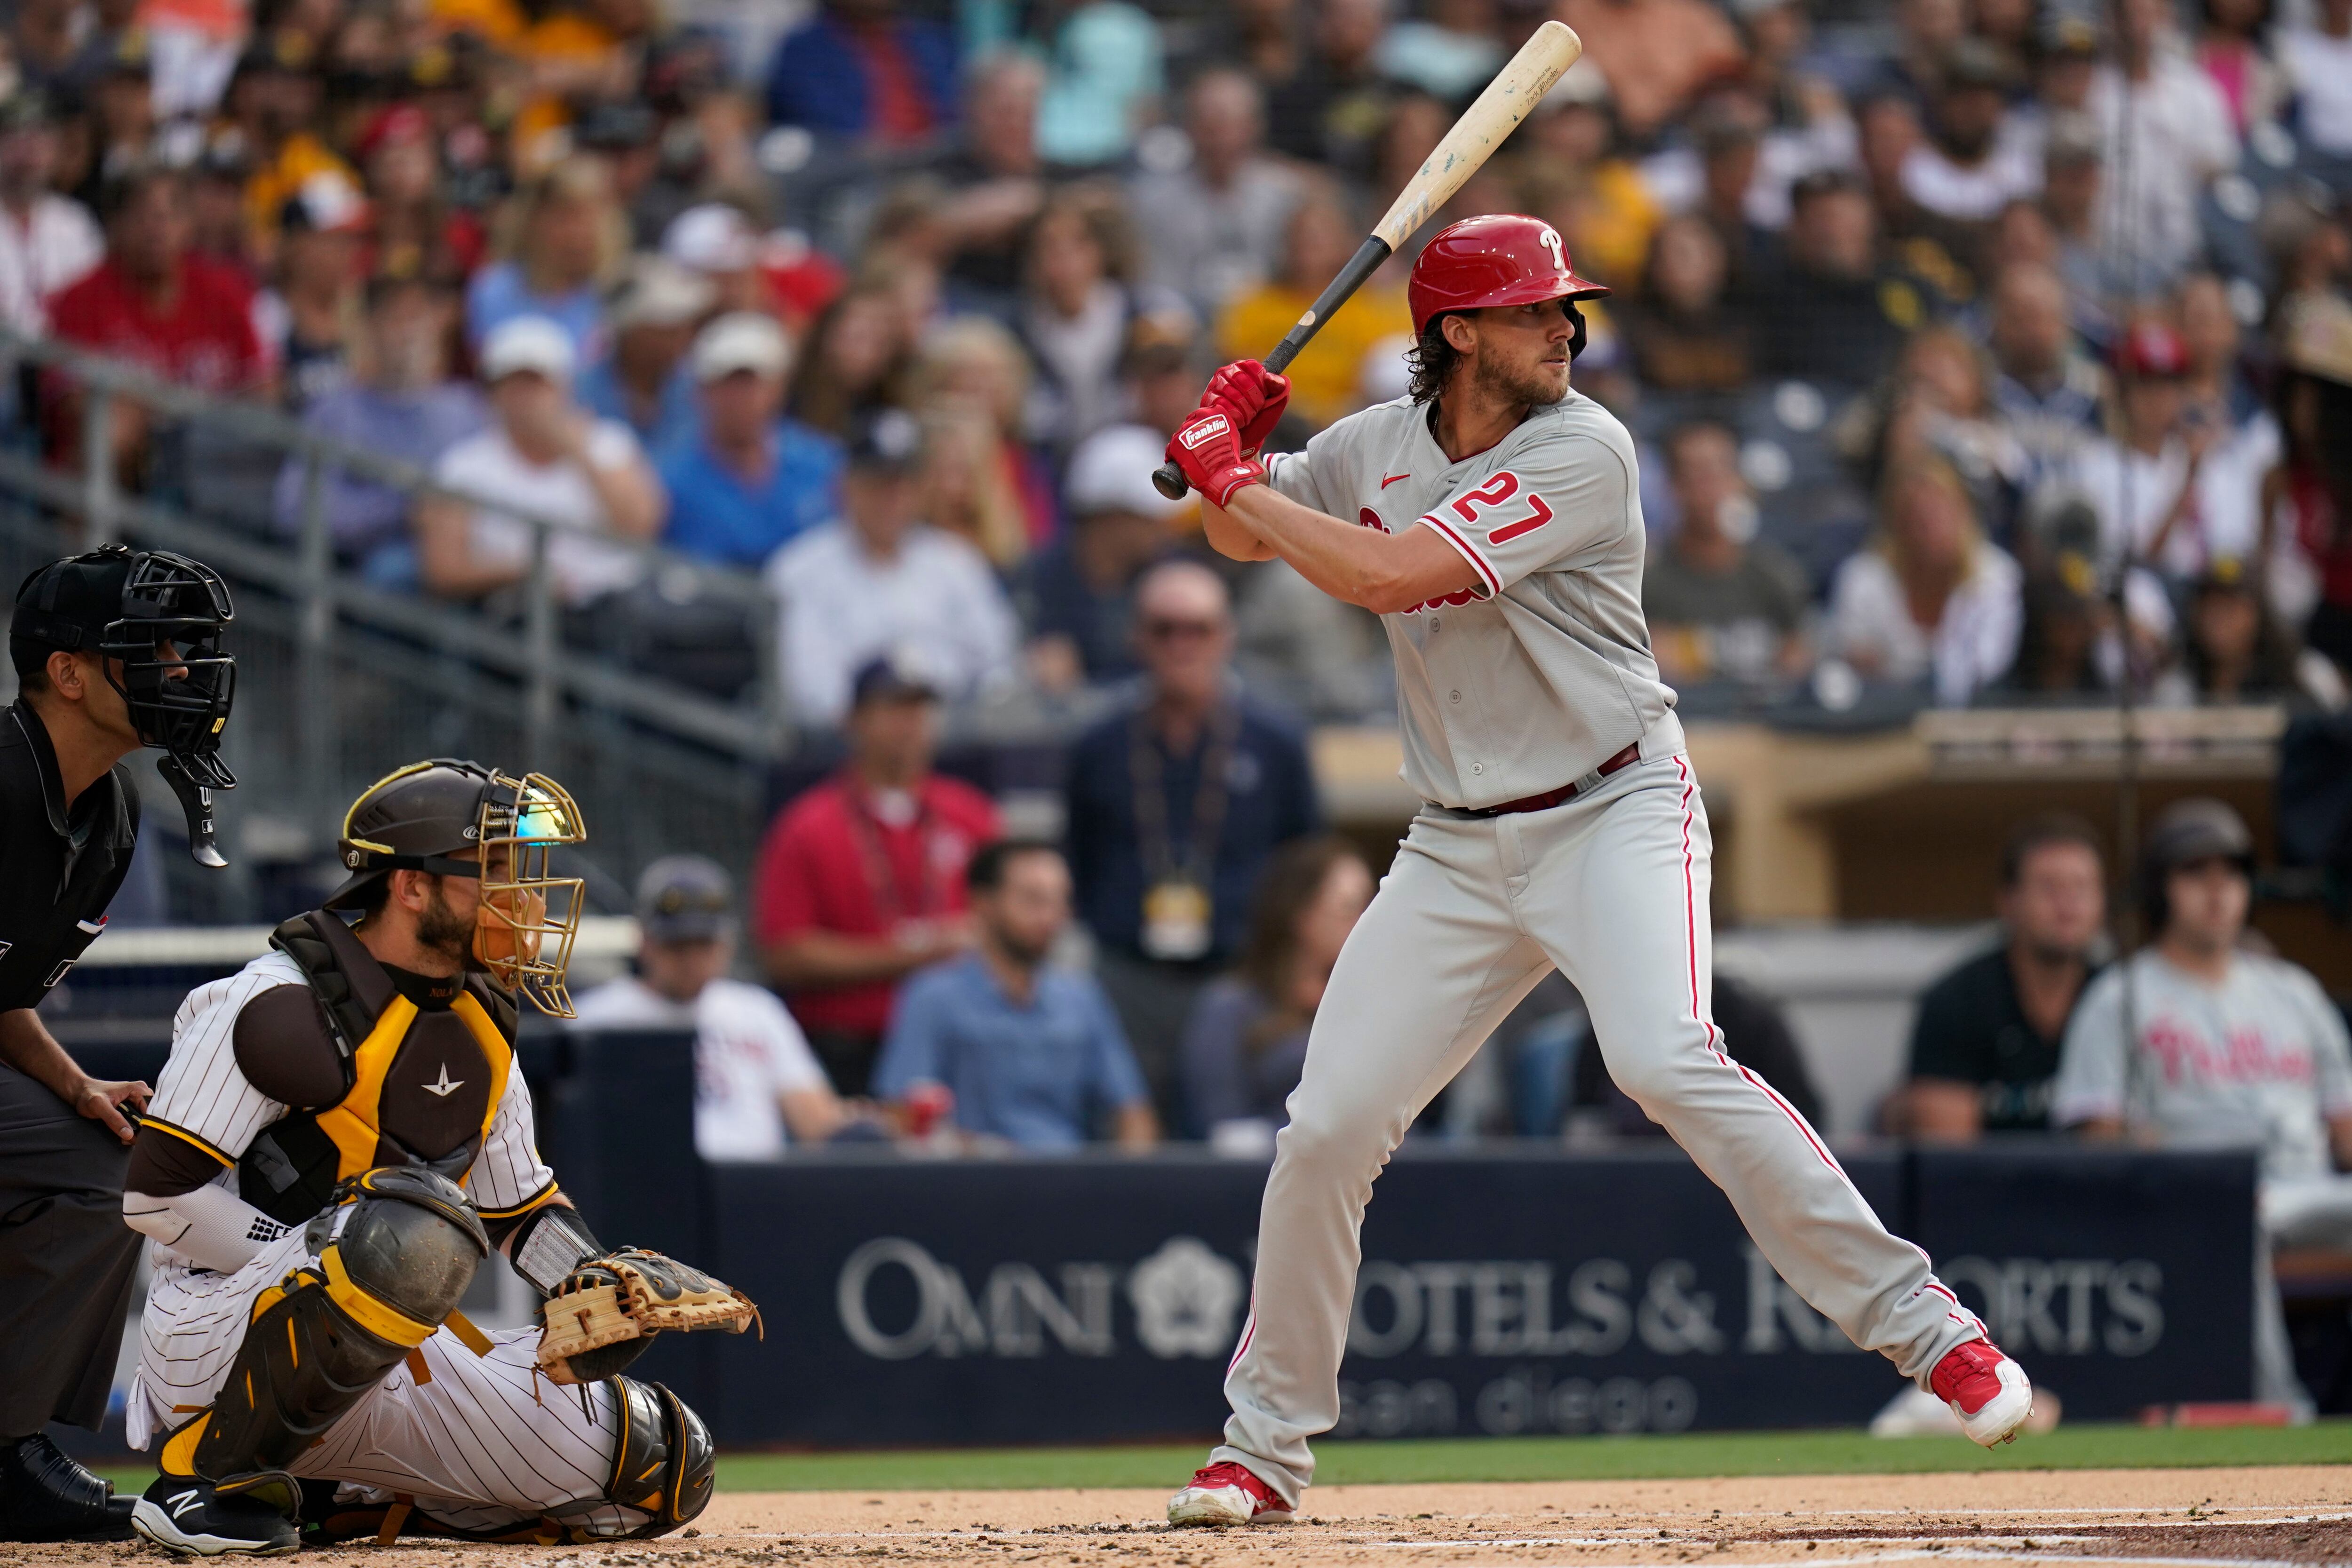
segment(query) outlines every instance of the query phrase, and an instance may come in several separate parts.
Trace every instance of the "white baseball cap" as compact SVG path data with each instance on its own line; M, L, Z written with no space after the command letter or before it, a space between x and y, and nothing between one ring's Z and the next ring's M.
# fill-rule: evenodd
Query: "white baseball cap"
M792 366L792 347L781 326L772 318L757 312L739 311L721 316L705 327L696 340L691 352L692 371L697 383L708 384L740 371L751 371L765 379L782 380Z
M486 338L480 355L481 378L491 384L519 372L534 372L560 384L568 384L575 371L576 355L570 335L551 319L536 315L513 318L496 326Z
M759 251L759 237L749 218L739 208L721 203L709 203L687 209L674 219L663 235L662 253L672 261L702 273L740 271L755 264Z
M1164 458L1165 440L1139 425L1108 426L1083 440L1072 456L1066 485L1067 501L1073 517L1111 511L1133 513L1161 522L1186 510L1185 500L1170 501L1156 489L1150 476Z
M707 279L661 256L646 254L633 263L627 279L613 299L610 310L611 325L617 331L638 326L672 327L692 323L712 306L716 291Z

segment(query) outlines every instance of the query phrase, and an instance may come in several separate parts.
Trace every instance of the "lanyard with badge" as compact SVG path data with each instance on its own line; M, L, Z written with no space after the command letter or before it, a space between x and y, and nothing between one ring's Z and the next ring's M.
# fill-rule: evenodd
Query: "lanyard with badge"
M1142 901L1139 945L1148 957L1164 962L1189 962L1206 956L1213 940L1212 881L1229 796L1229 777L1239 725L1238 706L1223 703L1211 720L1193 798L1192 823L1180 864L1171 835L1165 773L1161 753L1144 714L1137 714L1130 726L1130 769L1139 851L1147 883Z
M929 940L935 917L945 911L946 900L931 855L928 833L929 811L919 790L914 793L915 809L911 823L919 844L919 880L912 911L908 910L896 866L883 846L877 816L862 790L851 790L848 816L862 865L884 931L907 947L919 947Z

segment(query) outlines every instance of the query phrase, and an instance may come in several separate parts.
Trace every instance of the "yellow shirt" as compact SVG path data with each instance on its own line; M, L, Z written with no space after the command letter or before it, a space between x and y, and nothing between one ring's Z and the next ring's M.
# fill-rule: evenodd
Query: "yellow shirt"
M1381 342L1411 336L1411 320L1403 289L1374 284L1366 286L1337 311L1286 371L1292 384L1291 405L1318 429L1363 405L1361 387L1366 359ZM1264 357L1312 304L1314 296L1271 282L1237 295L1227 304L1217 324L1216 342L1222 358Z
M259 253L268 255L279 232L282 207L312 176L325 173L341 174L357 186L359 180L349 165L310 132L300 130L286 140L274 161L257 169L249 176L243 194L247 225Z
M514 0L430 0L428 14L433 23L442 30L472 32L486 41L511 53L529 27L527 17Z

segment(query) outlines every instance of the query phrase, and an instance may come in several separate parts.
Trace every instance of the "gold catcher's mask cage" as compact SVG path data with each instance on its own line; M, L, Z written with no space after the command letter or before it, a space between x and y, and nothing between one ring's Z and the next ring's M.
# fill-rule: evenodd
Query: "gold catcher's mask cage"
M482 794L477 831L480 852L480 906L474 952L501 987L528 998L543 1014L563 1019L576 1016L565 984L568 963L584 910L584 880L553 874L552 856L557 847L582 843L587 837L578 806L564 787L542 773L532 773L517 779L492 770Z

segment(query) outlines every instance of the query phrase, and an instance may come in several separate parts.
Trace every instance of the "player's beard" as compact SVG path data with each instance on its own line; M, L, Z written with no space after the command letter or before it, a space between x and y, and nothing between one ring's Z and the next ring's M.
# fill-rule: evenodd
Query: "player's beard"
M429 889L425 905L418 917L417 940L420 946L458 964L462 973L485 973L486 967L475 953L476 922L461 916L446 901L439 879L436 879Z
M1549 372L1539 363L1522 367L1481 355L1469 363L1472 386L1484 397L1525 408L1551 405L1562 399L1567 390L1565 376L1555 384Z

